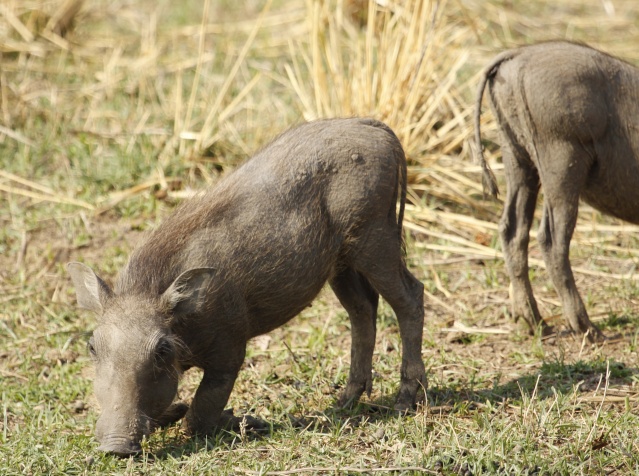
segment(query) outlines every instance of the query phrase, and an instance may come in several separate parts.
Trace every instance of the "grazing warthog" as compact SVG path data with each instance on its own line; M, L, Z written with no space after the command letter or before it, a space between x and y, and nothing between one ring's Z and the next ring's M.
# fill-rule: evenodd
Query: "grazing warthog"
M503 160L507 182L507 194L500 224L500 232L505 260L511 281L513 317L523 318L532 329L540 326L548 330L539 313L528 276L528 250L529 234L540 184L544 191L543 210L538 239L548 271L561 298L566 322L573 332L586 333L592 341L602 338L600 331L592 324L576 287L569 261L569 245L577 218L579 198L602 212L639 225L639 129L634 124L639 116L639 70L620 60L586 46L565 42L550 42L507 51L496 57L485 69L477 96L475 121L476 145L484 172L484 181L493 195L497 195L497 186L481 152L479 115L484 90L488 84L490 103L500 127Z
M399 140L385 124L369 119L339 119L311 122L283 133L262 151L208 191L182 204L132 253L113 290L84 264L68 264L80 306L97 312L99 322L88 345L96 366L95 391L102 411L95 430L102 450L121 455L139 452L141 439L156 427L174 422L186 414L184 425L191 434L207 434L223 423L223 410L244 359L247 340L283 325L309 305L327 281L349 314L352 332L350 377L338 403L346 406L370 390L378 298L381 293L397 314L403 347L400 386L395 408L402 411L413 406L427 381L421 354L423 319L423 285L407 270L403 257L402 223L406 193L406 160ZM190 406L174 402L180 373L194 365L205 372Z

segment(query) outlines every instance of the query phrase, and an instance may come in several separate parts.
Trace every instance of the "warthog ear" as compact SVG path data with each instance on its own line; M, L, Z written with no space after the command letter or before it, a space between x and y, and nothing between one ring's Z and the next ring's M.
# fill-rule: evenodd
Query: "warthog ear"
M101 312L106 301L113 293L109 286L93 272L91 268L79 262L72 262L67 264L67 269L75 286L78 304L82 308L91 310L97 313Z
M198 312L204 304L206 296L209 291L216 272L213 268L195 268L184 272L179 276L174 281L163 294L162 298L174 316L185 314L193 314Z

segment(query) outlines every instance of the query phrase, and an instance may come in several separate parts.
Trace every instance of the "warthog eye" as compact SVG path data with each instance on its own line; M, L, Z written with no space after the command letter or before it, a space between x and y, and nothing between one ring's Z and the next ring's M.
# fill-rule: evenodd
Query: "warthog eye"
M161 339L156 346L155 351L155 358L157 364L166 364L170 363L173 358L174 351L172 343L166 339Z
M92 338L88 341L87 346L88 350L92 357L96 357L96 351L94 345L93 338Z

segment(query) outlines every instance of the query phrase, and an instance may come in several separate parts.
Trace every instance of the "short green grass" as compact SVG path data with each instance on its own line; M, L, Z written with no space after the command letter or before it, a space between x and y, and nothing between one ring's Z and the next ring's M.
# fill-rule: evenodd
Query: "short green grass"
M53 15L62 2L13 0L0 13L0 469L0 474L381 474L508 475L639 474L638 284L634 279L618 279L612 275L631 273L637 264L637 230L583 208L571 252L578 282L592 317L612 339L596 347L564 334L549 341L523 335L509 322L508 286L495 229L500 211L499 203L482 200L478 170L469 159L470 118L478 72L492 54L515 45L559 37L588 41L630 61L639 62L636 7L629 1L506 2L410 0L435 29L429 33L409 29L402 2L388 2L388 12L373 1L374 18L366 24L368 1L185 2L104 0L86 2L68 38L55 40L36 19ZM333 115L368 114L387 120L402 133L410 161L409 208L407 212L407 263L426 288L426 319L422 354L430 376L426 404L404 417L390 411L398 384L401 347L395 316L385 303L380 304L373 393L349 410L334 407L349 372L349 318L328 289L293 322L252 343L228 406L238 415L247 414L268 422L269 431L221 432L208 438L187 438L177 425L150 435L140 457L120 459L97 452L93 432L99 409L92 393L92 368L85 344L95 324L93 315L76 309L74 293L63 265L70 260L83 260L112 280L137 242L193 190L207 187L286 127L321 112ZM409 74L422 52L427 68L419 91L410 97L410 85L368 94L350 86L373 77L380 55L392 55L398 30L427 42L403 49L397 74ZM543 315L560 325L561 308L545 270L533 265L531 276ZM494 121L484 112L485 145L492 163L499 163ZM182 380L178 398L189 401L201 375L193 369ZM446 332L457 322L484 331L508 331L504 334ZM15 18L36 36L29 42L15 25ZM385 67L379 77L394 82L393 68ZM541 259L534 239L530 256Z

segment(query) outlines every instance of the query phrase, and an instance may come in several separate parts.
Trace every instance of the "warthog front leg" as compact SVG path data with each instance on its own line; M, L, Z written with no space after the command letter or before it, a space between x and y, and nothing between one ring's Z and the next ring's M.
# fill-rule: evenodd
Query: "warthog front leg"
M227 402L244 359L246 345L229 338L224 346L206 360L214 365L204 369L204 374L185 418L185 426L188 433L204 435L212 433L216 428L226 426L229 418L223 417L222 413Z

